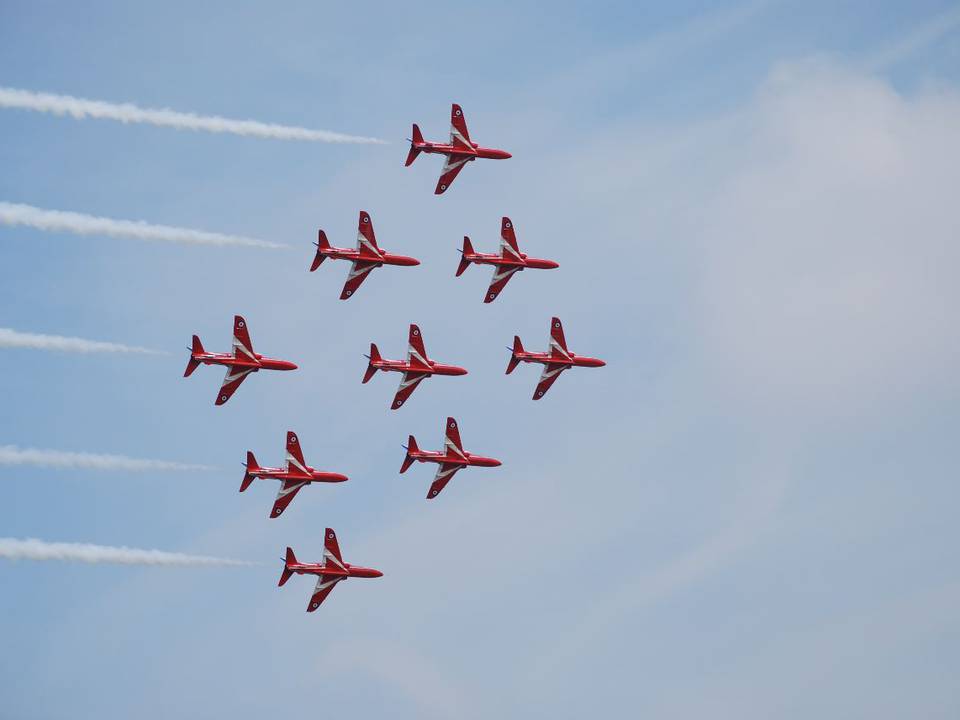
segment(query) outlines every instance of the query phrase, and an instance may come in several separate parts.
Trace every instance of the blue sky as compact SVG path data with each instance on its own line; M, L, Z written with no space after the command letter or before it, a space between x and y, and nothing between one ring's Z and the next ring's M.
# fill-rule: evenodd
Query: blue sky
M0 351L0 443L214 465L211 473L126 473L0 467L0 536L119 545L240 558L263 564L241 568L141 568L2 561L0 565L0 715L19 718L245 717L314 711L364 717L581 717L585 712L656 717L957 717L960 637L956 465L960 350L956 189L960 183L960 7L954 3L714 2L462 5L284 3L282 10L252 3L5 3L0 11L0 85L382 137L386 147L285 142L0 111L0 200L256 237L291 245L285 250L192 247L0 228L0 327L118 342L169 351L157 357ZM212 406L221 372L205 368L183 380L188 338L196 331L210 350L227 349L234 312L246 316L257 351L299 362L298 372L252 377L225 407ZM279 463L286 429L297 430L310 464L351 475L350 483L304 490L281 520L266 519L275 489L263 482L238 495L245 450ZM338 263L307 273L318 226L339 246L354 242L358 209L370 211L382 247L423 260L419 268L378 271L348 303L336 300L347 269ZM446 135L450 101L462 104L474 139L515 153L509 162L472 164L444 197L432 195L441 162L432 156L402 167L411 121L431 140ZM482 304L487 268L453 278L463 234L491 252L503 214L513 218L523 250L559 261L560 270L517 277L491 307ZM415 321L433 357L469 368L469 377L426 381L402 411L389 412L394 376L360 385L368 342L397 358ZM316 615L303 613L312 585L300 577L277 589L283 547L319 561L324 526L336 527L346 560L383 569L384 579L343 584ZM406 434L437 448L445 416L457 416L466 448L503 459L501 469L463 471L434 503L423 499L433 473L424 465L398 476ZM607 368L566 373L541 403L529 401L538 374L529 366L503 377L512 334L542 350L551 314L562 317L571 350L607 359Z

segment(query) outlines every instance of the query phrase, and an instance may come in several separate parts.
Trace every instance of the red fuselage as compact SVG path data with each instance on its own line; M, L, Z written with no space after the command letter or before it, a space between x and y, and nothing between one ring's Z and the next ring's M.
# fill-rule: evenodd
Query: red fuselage
M302 472L291 472L284 468L278 468L260 467L248 471L249 475L256 478L265 479L277 479L283 481L287 480L313 482L335 483L347 481L348 477L339 473L318 471L313 468L308 466L309 477L305 477Z
M429 451L418 450L414 451L408 451L408 456L411 460L415 460L422 463L426 462L442 464L445 463L463 466L496 467L503 465L501 461L497 459L474 454L464 451L464 456L448 453L444 451Z
M508 267L517 267L521 270L526 268L539 269L554 269L559 268L559 264L555 261L544 259L528 257L525 253L520 253L519 259L499 254L471 253L463 253L464 260L472 263Z
M324 248L322 247L317 250L322 256L337 260L347 260L353 262L361 261L366 262L374 262L380 265L413 266L419 265L420 261L412 257L383 252L378 259L369 255L361 256L360 251L354 248L340 248L334 247Z
M420 364L412 364L406 361L400 360L377 359L370 362L370 366L385 372L418 373L432 375L459 376L465 375L469 372L464 368L457 366L444 364L428 360L429 367L425 367Z
M451 144L427 142L415 142L411 145L418 151L433 154L442 154L454 157L467 159L472 161L478 158L487 159L508 159L512 157L511 153L503 150L479 147L476 143L473 143L473 152L466 150L462 147L455 146Z
M256 360L238 358L232 353L216 353L204 352L192 354L193 360L208 365L222 365L237 368L249 368L255 372L262 369L267 370L289 371L297 369L297 365L288 361L270 358L255 353Z
M376 578L384 576L382 572L375 569L343 563L345 570L332 563L328 564L292 563L284 567L291 573L301 575L305 574L331 576L337 576L345 578L355 577L362 578Z
M595 358L570 353L568 358L547 353L531 352L521 351L523 352L514 352L514 357L518 360L523 362L556 365L571 367L602 367L606 365L605 361Z

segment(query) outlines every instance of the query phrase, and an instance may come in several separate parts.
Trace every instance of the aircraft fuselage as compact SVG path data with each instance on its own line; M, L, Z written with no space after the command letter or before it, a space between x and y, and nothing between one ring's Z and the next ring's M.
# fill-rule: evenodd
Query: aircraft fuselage
M555 269L559 267L558 263L551 260L528 257L525 253L521 253L519 258L506 257L500 254L474 253L464 253L463 258L471 263L510 267L517 267L521 270L526 268L537 269Z
M306 476L299 472L291 472L284 468L259 467L249 472L252 477L263 479L275 479L283 481L289 480L294 481L316 482L335 483L347 481L348 477L339 473L318 471L309 466L307 469L310 475Z
M376 578L384 576L382 572L375 569L343 563L345 570L332 563L326 565L307 563L292 563L285 566L289 572L300 575L308 574L313 575L338 576L345 578L355 577L362 578Z
M370 365L378 370L387 372L418 373L433 375L456 376L464 375L468 373L467 369L457 366L444 364L428 360L429 368L419 364L413 364L400 360L394 360L380 359L371 361Z
M441 451L425 451L420 450L408 453L410 458L422 463L427 462L441 464L445 463L459 465L465 467L475 466L482 467L497 467L502 465L501 461L497 459L465 452L463 457L457 454L451 454Z
M605 361L599 359L586 356L580 356L572 353L567 357L554 355L550 353L528 352L515 352L514 357L518 360L524 362L566 366L571 367L602 367L606 365Z
M325 257L338 260L347 260L353 262L361 261L366 262L373 262L383 265L410 266L416 266L420 264L420 261L412 257L388 253L382 253L379 258L371 257L368 255L361 256L360 251L354 248L341 248L331 247L329 248L320 248L318 252Z
M251 369L255 372L262 369L267 370L288 371L297 369L297 364L288 361L270 358L255 353L256 359L240 359L230 353L194 353L191 358L206 365L221 365L244 369Z
M430 154L442 154L472 161L479 158L484 159L508 159L512 157L511 153L498 149L481 147L474 143L472 152L462 147L444 143L422 142L412 144L418 151Z

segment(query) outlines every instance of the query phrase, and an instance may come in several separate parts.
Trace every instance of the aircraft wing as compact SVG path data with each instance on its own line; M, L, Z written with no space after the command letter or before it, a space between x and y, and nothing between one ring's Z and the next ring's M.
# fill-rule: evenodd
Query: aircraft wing
M288 472L295 474L301 474L307 477L311 476L304 460L302 452L297 435L293 431L288 431L286 443L286 463Z
M551 321L550 337L549 340L550 354L555 357L560 357L566 359L570 359L570 355L566 345L564 334L561 322L558 317L553 317Z
M325 537L324 562L333 564L343 570L347 570L343 563L339 547L335 533L332 528L325 528Z
M308 484L308 481L302 480L284 480L282 483L271 512L271 517L274 518L280 516L301 488Z
M215 404L220 405L226 403L235 392L243 381L253 370L253 368L236 368L228 366L227 372L222 385Z
M421 332L417 325L411 324L409 328L408 341L408 363L428 369L430 366Z
M451 110L450 144L460 150L467 150L475 154L475 150L471 141L469 135L462 109L458 104L453 104Z
M432 499L438 495L444 488L456 472L465 466L451 463L442 463L439 467L435 478L428 491L427 499Z
M340 297L342 301L350 298L374 268L378 266L379 262L373 261L357 260L352 265Z
M338 582L345 578L342 576L333 576L320 574L313 594L308 605L307 612L313 612L320 606L330 593Z
M391 408L395 410L401 407L406 400L413 392L421 381L430 375L427 373L405 372L403 376L399 387L392 404Z
M359 216L358 227L357 248L361 258L379 259L382 258L382 253L377 244L371 218L369 214L365 211L361 210Z
M239 359L250 360L256 361L256 357L253 350L246 322L242 316L236 315L234 322L233 345L234 356Z
M520 268L516 266L505 266L497 265L485 298L484 302L489 303L495 300L511 278Z
M544 366L542 375L533 395L533 400L537 400L543 397L562 372L569 366L549 363Z
M443 167L442 172L435 190L435 194L442 194L447 190L464 166L472 158L468 157L446 155L446 162Z
M507 217L502 217L501 240L501 256L507 259L518 260L522 260L515 234L512 221Z
M457 455L466 459L466 455L463 450L457 423L454 418L448 416L445 431L444 445L447 453Z

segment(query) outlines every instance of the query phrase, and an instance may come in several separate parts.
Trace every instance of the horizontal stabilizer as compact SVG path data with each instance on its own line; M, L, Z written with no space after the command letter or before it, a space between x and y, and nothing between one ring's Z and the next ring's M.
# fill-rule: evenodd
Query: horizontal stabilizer
M464 236L462 252L463 256L460 261L456 274L457 277L463 274L472 262L465 256L475 254L475 252L471 242L468 236Z
M523 353L524 349L519 336L515 336L512 349L512 354L505 374L511 374L521 361L518 357L518 353Z
M311 272L315 271L323 262L326 258L324 251L331 248L325 233L321 228L318 232L317 250L310 269Z
M375 374L377 370L373 363L382 359L377 347L375 344L371 343L370 350L369 361L366 371L362 380L362 383L367 383Z
M406 472L416 459L410 454L419 452L419 448L414 436L410 435L408 439L408 443L406 447L407 454L406 455L400 470L401 474Z
M243 492L247 489L254 479L254 473L260 469L254 455L250 450L247 452L246 471L239 491Z
M293 550L289 547L287 547L284 563L284 567L278 586L283 586L294 572L289 567L298 563Z

